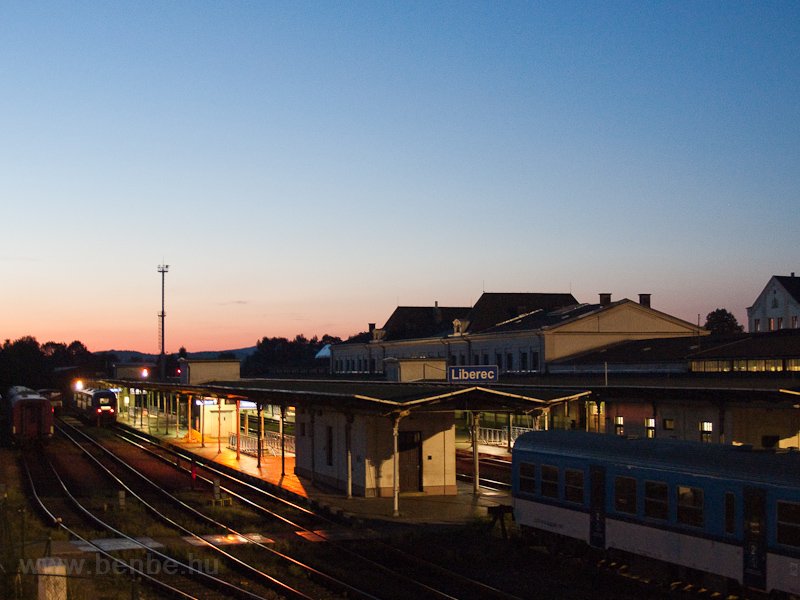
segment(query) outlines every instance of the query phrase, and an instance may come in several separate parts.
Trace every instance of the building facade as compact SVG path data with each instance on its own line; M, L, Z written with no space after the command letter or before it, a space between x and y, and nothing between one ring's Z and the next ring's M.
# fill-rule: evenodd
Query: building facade
M611 294L601 294L599 304L579 304L571 294L484 294L473 308L398 307L383 329L370 328L370 338L337 345L331 348L331 372L338 375L384 375L391 380L397 380L395 365L398 361L429 360L448 366L496 365L501 373L522 376L547 372L549 362L623 341L659 338L706 336L706 331L690 323L653 309L648 294L641 294L638 303L627 299L611 302ZM427 379L443 379L444 373L440 377L432 376ZM417 325L406 321L420 319Z
M796 277L794 271L788 276L773 276L759 295L751 307L747 308L748 322L748 332L753 333L800 328L800 277Z

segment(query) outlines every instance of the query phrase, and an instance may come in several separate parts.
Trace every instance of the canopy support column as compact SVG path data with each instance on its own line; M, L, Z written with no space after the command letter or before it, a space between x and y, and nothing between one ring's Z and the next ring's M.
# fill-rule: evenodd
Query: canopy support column
M241 429L240 406L240 401L238 398L236 401L236 419L237 423L236 436L236 461L240 460L240 443Z
M285 477L285 445L284 424L286 413L286 406L281 404L280 409L280 419L279 423L281 446L281 477ZM313 432L313 426L312 429Z
M217 396L218 428L218 454L221 454L221 398Z
M258 425L257 440L257 468L260 469L261 467L262 447L263 425L262 405L260 401L257 404L257 421Z
M399 447L399 425L402 417L398 415L393 419L393 482L393 516L398 518L400 514L399 509L399 455L398 451Z
M352 499L352 426L354 419L353 414L348 414L346 417L345 438L346 450L346 470L347 484L346 482L347 499Z
M474 471L473 476L474 480L473 489L473 494L480 494L479 467L479 460L478 443L480 420L480 413L476 412L472 412L472 440L473 462Z

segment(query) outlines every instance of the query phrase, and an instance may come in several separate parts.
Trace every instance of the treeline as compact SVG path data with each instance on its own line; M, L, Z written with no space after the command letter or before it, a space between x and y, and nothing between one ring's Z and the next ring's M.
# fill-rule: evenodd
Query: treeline
M13 341L6 339L0 350L0 393L4 393L10 385L23 385L34 389L51 388L66 390L73 379L84 377L108 377L113 375L113 365L120 362L116 354L109 352L91 353L81 341L74 341L69 344L49 341L41 345L33 336L26 336ZM255 351L242 361L241 371L242 377L260 377L285 374L324 374L328 372L328 361L314 358L326 345L341 343L341 338L329 335L307 338L301 334L291 340L283 337L265 337L257 342ZM165 356L167 377L173 377L178 365L178 358L187 356L187 350L183 346L178 353ZM232 353L220 352L219 359L234 358ZM358 334L347 339L351 340L366 334Z
M69 380L75 377L84 377L109 373L116 358L112 353L92 353L79 340L68 344L49 341L41 345L34 337L26 336L13 341L6 339L0 350L0 393L4 393L10 385L23 385L34 389L53 388L62 389L69 385Z
M265 337L257 342L255 351L242 361L241 372L243 377L259 377L289 373L300 374L321 374L328 371L328 362L317 360L316 356L326 345L340 343L341 338L325 334L320 339L315 336L309 339L300 334L292 340L282 337Z

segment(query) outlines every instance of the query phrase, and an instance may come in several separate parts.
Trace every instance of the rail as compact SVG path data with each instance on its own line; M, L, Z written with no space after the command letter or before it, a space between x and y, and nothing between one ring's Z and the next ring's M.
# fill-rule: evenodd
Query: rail
M277 456L281 456L281 437L278 433L267 431L262 438L262 444L261 448L262 454ZM240 434L239 445L240 452L248 455L257 456L258 452L258 436L254 436L245 434ZM288 454L295 454L295 440L294 436L288 435L284 435L285 451ZM228 448L232 450L236 450L236 432L231 432L228 436Z

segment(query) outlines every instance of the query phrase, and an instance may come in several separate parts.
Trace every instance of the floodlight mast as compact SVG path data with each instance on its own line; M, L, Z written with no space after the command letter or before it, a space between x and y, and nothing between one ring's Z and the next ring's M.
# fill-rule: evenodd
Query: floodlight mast
M168 271L169 265L163 264L158 266L157 270L161 275L162 282L161 289L161 311L159 314L159 326L160 342L159 369L159 376L162 381L165 379L165 370L166 366L165 353L165 275Z

